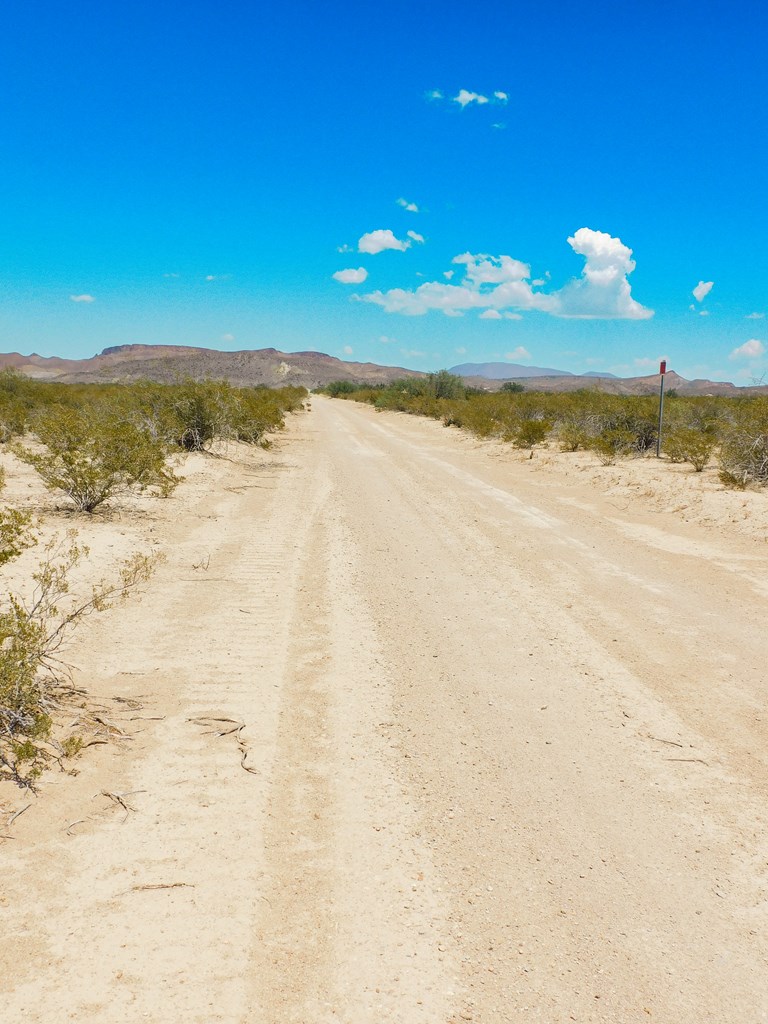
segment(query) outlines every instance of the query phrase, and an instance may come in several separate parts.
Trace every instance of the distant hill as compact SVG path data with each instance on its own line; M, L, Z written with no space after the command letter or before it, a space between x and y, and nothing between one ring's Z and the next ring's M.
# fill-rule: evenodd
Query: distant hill
M75 360L14 353L0 354L0 369L11 368L37 379L65 382L117 382L143 379L170 382L182 377L225 379L237 386L265 386L301 385L311 389L340 379L363 384L381 384L405 377L425 377L424 373L401 367L347 361L316 351L285 353L273 348L229 352L186 346L121 345L111 347L89 359ZM579 376L560 370L509 363L484 363L455 366L450 372L460 374L467 383L491 391L499 390L503 380L519 380L527 390L552 391L572 391L585 388L619 394L644 394L658 392L659 375L631 378L620 378L596 372ZM737 388L733 383L702 380L688 381L673 372L668 372L665 385L683 395L733 395L768 392L768 386ZM504 376L487 376L489 367Z
M545 368L507 362L490 362L486 363L470 363L462 364L452 367L449 372L466 377L479 377L496 380L524 379L530 377L570 376L577 376L568 371L551 368ZM580 376L595 378L615 378L614 374L604 371L589 371Z
M299 385L312 388L337 380L376 384L410 376L423 377L423 373L405 368L346 361L318 352L284 353L273 348L230 352L183 346L122 345L107 348L91 359L69 360L56 357L26 356L16 353L0 354L0 369L13 368L33 378L63 382L112 382L148 379L170 383L180 376L225 379L235 385L246 386L266 385L270 386Z
M494 380L520 379L528 377L561 376L571 376L568 371L530 366L508 362L490 362L486 363L466 363L452 367L449 372L463 377L482 377Z

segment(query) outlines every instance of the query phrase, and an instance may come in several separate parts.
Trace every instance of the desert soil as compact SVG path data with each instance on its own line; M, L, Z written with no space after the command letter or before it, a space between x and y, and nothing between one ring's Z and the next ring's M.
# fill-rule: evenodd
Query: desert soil
M96 576L132 550L163 550L168 558L139 598L88 620L66 653L112 734L111 743L89 747L74 763L77 775L49 771L36 797L2 786L3 822L29 804L0 840L0 1016L38 1024L179 1024L446 1024L542 1021L750 1024L768 1020L768 502L764 494L724 492L715 475L649 461L602 468L590 456L516 452L422 420L316 397L270 451L191 459L176 495L98 518L82 528ZM13 465L8 489L32 493L37 483Z

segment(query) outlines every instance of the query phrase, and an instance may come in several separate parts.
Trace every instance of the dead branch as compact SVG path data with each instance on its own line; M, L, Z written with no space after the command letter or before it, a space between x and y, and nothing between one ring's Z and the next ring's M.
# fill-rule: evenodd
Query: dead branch
M694 758L665 758L666 761L682 762L695 763L699 763L709 767L708 762L700 758Z
M165 883L153 884L133 885L129 891L141 891L156 890L171 889L183 887L195 887L193 883L176 882L174 883Z
M15 812L9 819L7 823L6 827L10 828L15 820L28 810L32 805L28 804L23 808Z

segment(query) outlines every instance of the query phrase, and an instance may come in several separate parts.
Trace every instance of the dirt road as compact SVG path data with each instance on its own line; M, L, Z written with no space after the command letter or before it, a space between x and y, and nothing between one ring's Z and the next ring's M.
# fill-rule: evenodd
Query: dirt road
M73 652L81 679L97 694L129 698L118 718L132 738L89 751L76 778L54 777L0 850L3 865L2 1005L9 1021L177 1024L444 1024L543 1021L751 1024L768 1020L768 548L632 505L621 506L575 478L564 486L436 424L322 398L272 453L248 463L208 462L151 527L170 558L141 600L91 623ZM193 720L224 718L214 729L245 728L221 737ZM130 811L103 793L122 794Z

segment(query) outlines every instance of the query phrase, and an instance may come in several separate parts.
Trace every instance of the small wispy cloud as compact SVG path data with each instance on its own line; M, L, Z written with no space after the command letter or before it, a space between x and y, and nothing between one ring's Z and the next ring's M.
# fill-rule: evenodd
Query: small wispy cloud
M164 273L163 276L164 278L169 279L173 278L173 279L181 277L180 276L180 274L175 272L170 272L168 273Z
M455 271L453 270L449 270L444 272L443 271L443 275L449 282L451 279L454 275Z
M235 336L230 333L226 333L221 335L221 341L226 342L231 342L235 340Z
M77 295L70 295L69 297L71 301L78 303L91 303L95 301L95 299L92 295L88 294L81 294Z
M496 310L490 308L485 310L479 314L479 318L482 319L500 320L503 319L502 314Z
M401 197L396 200L396 204L405 210L411 212L418 213L419 209L418 205L414 202L410 202L405 199Z
M344 244L337 247L336 251L341 254L349 253L355 251L354 247Z
M391 344L396 343L396 339L385 335L381 335L378 340L382 344Z
M364 282L368 278L368 273L365 268L361 267L356 269L352 268L341 270L336 272L332 275L333 279L343 284L359 284Z
M408 358L423 358L426 356L426 352L418 350L410 349L400 349L400 353L404 356Z
M424 236L410 229L407 233L407 237L411 239L415 242L419 244L424 244L425 240Z
M736 348L730 353L728 358L732 360L747 359L756 359L763 355L766 351L763 342L757 339L750 339L742 345Z
M466 347L460 346L455 349L456 354L462 355L466 354L467 350Z
M462 88L457 95L451 100L460 105L463 109L472 104L484 105L490 102L488 97L484 95L466 90Z
M353 346L347 345L343 347L343 353L346 355L352 355L354 351L352 347Z
M746 319L761 319L765 318L766 313L760 312L753 312L745 316Z
M377 254L386 250L404 251L410 247L411 242L398 239L390 229L377 229L362 236L358 242L358 252L370 254Z
M712 280L707 282L700 280L696 287L691 291L697 302L701 302L709 294L713 287L714 283Z
M490 96L463 88L454 96L450 97L450 102L455 103L463 109L472 105L482 106L487 105L506 105L510 99L508 93L502 90L495 90ZM427 101L441 101L446 98L445 93L437 88L425 93Z
M524 346L518 346L512 351L505 354L504 358L509 361L517 361L523 359L528 359L532 358L530 353Z

